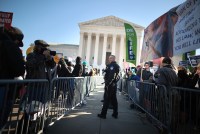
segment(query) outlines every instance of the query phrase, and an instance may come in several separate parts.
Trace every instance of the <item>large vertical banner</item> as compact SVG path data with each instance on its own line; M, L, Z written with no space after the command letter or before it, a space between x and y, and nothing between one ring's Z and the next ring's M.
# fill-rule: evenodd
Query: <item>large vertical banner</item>
M176 13L176 8L178 7L175 7L152 22L144 31L144 36L142 50L140 62L144 62L152 60L161 58L162 57L172 57L173 55L173 40L174 26L176 22L178 17Z
M130 24L124 23L126 35L126 61L134 64L135 65L136 65L137 47L137 37L136 33L134 29Z
M174 48L173 46L174 55L176 55L191 51L196 49L200 48L200 0L187 0L187 1L179 6L176 11L178 15L178 20L174 28Z
M7 28L11 27L12 21L13 13L9 12L4 12L0 11L0 27L4 27Z

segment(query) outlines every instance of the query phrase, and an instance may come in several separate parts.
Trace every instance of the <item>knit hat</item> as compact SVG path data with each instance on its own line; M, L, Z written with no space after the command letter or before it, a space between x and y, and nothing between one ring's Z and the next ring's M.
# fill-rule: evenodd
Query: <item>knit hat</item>
M165 57L162 61L162 63L168 64L172 64L172 62L170 58L169 57Z
M8 35L13 41L18 40L19 41L18 45L19 47L23 47L23 41L22 41L24 37L24 35L20 29L16 27L12 27L5 29L5 31Z

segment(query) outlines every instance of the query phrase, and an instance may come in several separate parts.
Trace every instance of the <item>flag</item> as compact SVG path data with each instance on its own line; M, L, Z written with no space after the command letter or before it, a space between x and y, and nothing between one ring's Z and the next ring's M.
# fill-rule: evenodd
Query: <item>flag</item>
M130 24L124 23L126 35L126 50L125 48L126 52L126 62L129 62L134 64L135 65L136 65L137 47L137 37L136 33L134 29Z

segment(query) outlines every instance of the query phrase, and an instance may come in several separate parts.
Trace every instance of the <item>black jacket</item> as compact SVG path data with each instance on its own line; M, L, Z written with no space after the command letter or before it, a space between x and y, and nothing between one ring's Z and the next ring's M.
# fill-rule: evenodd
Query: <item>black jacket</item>
M13 79L15 77L23 76L25 72L25 63L23 59L22 52L18 46L11 39L7 34L1 31L0 34L0 79Z
M177 86L178 84L178 76L177 76L175 71L173 70L171 66L165 66L157 70L156 74L155 72L156 76L157 74L156 83L161 85L165 85L167 89L171 88L173 86Z
M77 64L75 65L72 73L73 77L81 77L83 72L83 68L81 64L77 63L79 64L75 63Z
M53 59L53 57L51 60L47 60L44 55L39 53L34 52L29 54L28 53L26 60L27 58L26 66L27 72L26 79L46 79L50 80L52 79L51 74L51 69L53 69L54 68L56 64Z
M119 66L116 62L111 62L111 63L107 65L107 67L105 71L106 73L104 78L105 80L105 85L107 86L111 84L112 83L116 83L117 82L117 78L119 74L120 67Z
M178 73L178 79L179 77L178 82L178 86L186 88L190 88L194 89L197 82L198 82L198 86L199 84L199 78L198 74L194 75L191 79L187 74L188 73L183 72L185 71L179 70Z

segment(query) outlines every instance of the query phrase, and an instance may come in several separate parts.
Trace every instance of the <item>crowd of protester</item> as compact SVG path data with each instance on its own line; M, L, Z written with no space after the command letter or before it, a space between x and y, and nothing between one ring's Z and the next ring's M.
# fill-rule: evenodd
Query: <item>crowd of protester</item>
M128 79L128 81L130 80L141 81L139 82L151 83L149 84L145 84L143 87L145 92L139 91L140 96L144 97L145 93L147 95L146 98L140 98L142 101L139 102L141 106L148 110L152 107L146 104L143 100L146 99L146 103L148 100L148 104L152 104L155 102L151 102L157 97L152 95L156 95L153 91L150 85L150 84L154 83L156 85L164 85L166 88L166 97L165 101L167 107L171 110L170 113L170 118L171 124L170 126L172 131L177 131L178 125L182 124L183 125L190 124L192 130L188 130L191 131L198 131L199 133L200 127L200 117L199 113L200 109L199 110L200 102L200 95L199 91L200 85L200 64L199 64L195 67L191 67L190 69L183 66L179 66L175 67L170 57L165 57L162 61L161 65L155 72L151 71L149 62L144 63L144 68L139 67L139 68L130 69L126 70L126 72L124 78ZM147 94L151 92L152 94ZM161 101L162 103L162 100L158 100Z
M100 71L96 69L91 66L89 70L86 66L82 64L82 58L77 56L75 66L68 59L60 58L59 62L56 64L50 49L48 48L49 44L43 40L34 40L34 50L26 56L26 59L23 59L22 50L21 52L20 47L23 47L23 32L19 29L15 27L12 27L7 29L0 29L0 75L0 79L19 79L17 78L26 79L47 79L50 81L55 77L70 77L91 76L98 75ZM162 85L165 85L168 90L171 87L181 87L195 89L199 88L200 83L199 79L200 75L200 64L189 72L186 68L182 66L174 67L172 60L168 57L165 57L162 61L162 63L156 72L151 72L150 67L150 63L148 62L144 63L144 69L143 66L138 66L135 68L126 69L124 78L131 80L154 83ZM6 103L6 108L7 110L3 112L3 105L2 103L6 92L4 89L3 85L0 85L0 116L2 121L0 125L0 129L4 126L7 119L9 115L9 111L11 110L12 106L8 100ZM13 96L11 89L9 89L9 93L8 98Z
M200 73L200 64L199 64L195 67L190 68L190 70L183 66L179 66L175 67L173 64L173 62L170 57L165 57L162 61L162 63L159 67L155 72L150 69L150 62L145 62L144 67L143 69L140 65L139 67L126 69L124 72L125 72L123 78L127 78L129 80L134 80L138 81L154 83L162 85L165 85L167 88L168 89L173 86L176 87L181 87L195 89L199 88L200 80L199 81Z

